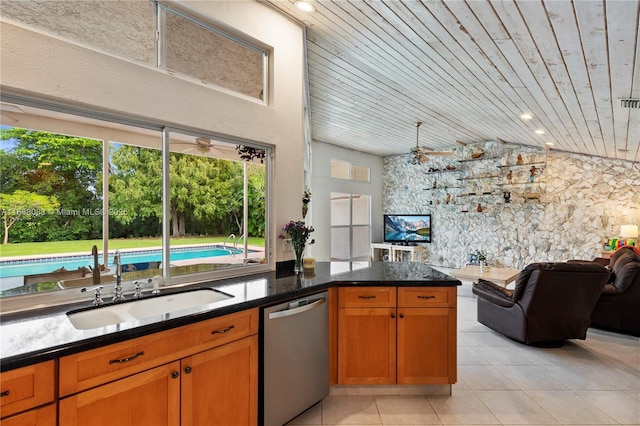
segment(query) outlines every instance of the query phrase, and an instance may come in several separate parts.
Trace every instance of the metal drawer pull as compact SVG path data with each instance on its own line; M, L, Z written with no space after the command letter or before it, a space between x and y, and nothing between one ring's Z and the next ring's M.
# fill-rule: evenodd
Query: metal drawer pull
M131 361L132 361L141 356L144 355L144 351L142 351L132 356L120 359L116 359L112 360L109 361L109 364L121 363L125 363Z
M233 325L230 326L222 329L212 331L211 335L212 334L222 334L226 333L231 330L235 328L235 326Z
M431 295L427 296L421 295L416 296L420 299L432 299L436 297L436 296Z
M374 299L377 297L374 295L359 295L358 298L363 299Z
M4 397L9 395L10 391L9 393L9 390L5 390L7 391L2 391L4 392L0 393L0 397Z

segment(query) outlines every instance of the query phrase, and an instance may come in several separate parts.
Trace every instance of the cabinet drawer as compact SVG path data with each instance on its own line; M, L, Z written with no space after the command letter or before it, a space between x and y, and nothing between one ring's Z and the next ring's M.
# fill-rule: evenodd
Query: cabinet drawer
M54 360L49 361L4 372L0 374L0 411L3 418L50 402L54 401Z
M456 307L457 295L457 287L398 287L398 307Z
M396 307L396 287L341 287L339 290L339 294L338 299L340 308L353 307Z
M258 333L258 309L256 308L223 316L181 327L67 356L60 359L60 396L64 396L134 374L174 360L254 334Z

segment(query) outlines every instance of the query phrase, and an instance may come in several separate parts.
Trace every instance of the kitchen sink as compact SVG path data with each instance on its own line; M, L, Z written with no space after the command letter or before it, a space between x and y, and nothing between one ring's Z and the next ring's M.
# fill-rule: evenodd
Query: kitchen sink
M81 330L86 330L138 320L155 316L169 314L188 309L203 307L210 304L230 299L235 296L214 289L203 288L199 289L150 297L142 299L135 299L120 303L104 305L90 309L69 311L67 316L75 328Z

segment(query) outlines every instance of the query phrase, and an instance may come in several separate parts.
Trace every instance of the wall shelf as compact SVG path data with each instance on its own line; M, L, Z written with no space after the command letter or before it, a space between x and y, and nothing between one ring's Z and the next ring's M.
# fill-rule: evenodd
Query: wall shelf
M458 173L462 171L458 169L450 170L446 170L446 169L444 170L438 170L423 172L423 173L428 175L433 174L454 173Z
M542 185L546 183L547 182L541 181L533 181L535 182L525 181L527 182L523 182L503 183L497 185L499 186L511 186L530 185Z
M530 162L519 164L502 165L498 165L499 168L507 168L524 167L532 165L537 165L539 164L546 165L546 161L540 161L538 162Z
M489 192L483 192L481 193L476 193L460 194L456 196L459 197L479 197L494 196L498 196L496 195L502 196L502 194L500 194Z
M488 175L486 176L475 176L458 178L458 180L470 180L487 179L491 179L500 177L500 175Z
M502 158L497 156L493 156L491 157L487 157L471 158L467 159L457 160L459 162L466 162L479 161L494 160Z

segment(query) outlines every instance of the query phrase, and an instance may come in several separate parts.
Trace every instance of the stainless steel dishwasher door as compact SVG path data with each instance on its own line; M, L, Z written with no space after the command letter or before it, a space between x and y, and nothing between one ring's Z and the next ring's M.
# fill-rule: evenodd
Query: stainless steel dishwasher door
M328 293L324 292L293 301L263 309L264 343L263 372L264 426L281 426L329 394L328 315Z

